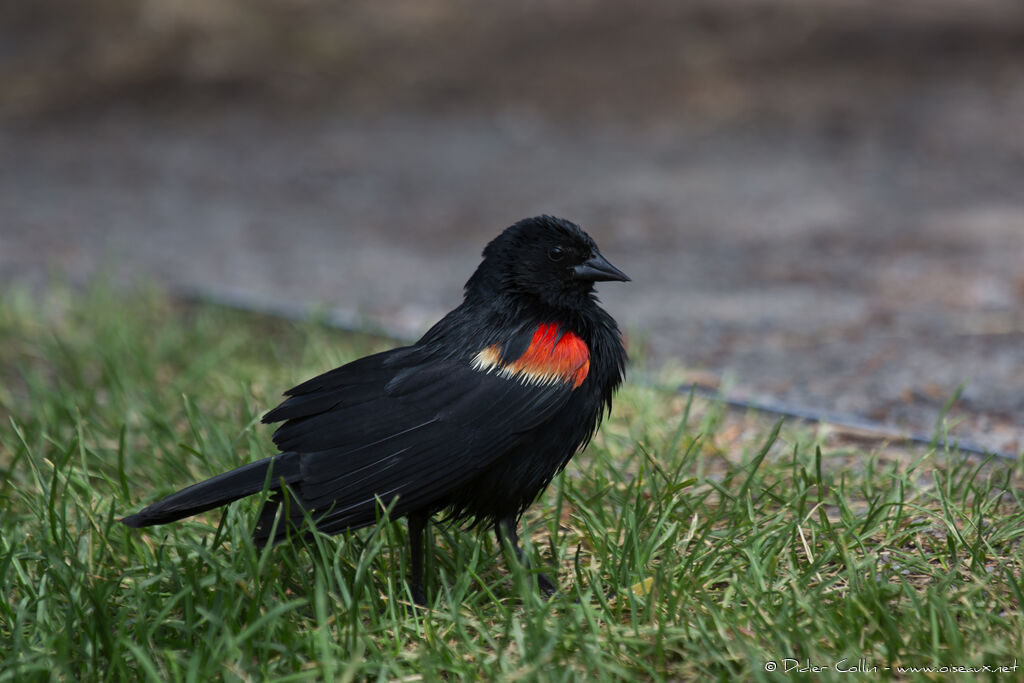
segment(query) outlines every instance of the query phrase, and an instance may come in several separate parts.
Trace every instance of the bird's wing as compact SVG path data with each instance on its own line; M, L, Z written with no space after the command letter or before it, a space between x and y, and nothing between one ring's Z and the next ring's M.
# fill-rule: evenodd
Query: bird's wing
M397 517L429 505L460 486L519 442L522 434L545 421L563 406L586 372L586 346L582 358L566 361L566 350L556 353L561 336L549 338L551 353L528 343L518 358L502 357L500 346L487 347L470 360L430 358L413 346L364 358L308 381L288 392L291 397L263 418L268 422L287 420L273 436L280 450L301 454L301 475L294 489L303 507L314 512L321 530L331 531L373 523L378 500L395 504L391 513Z

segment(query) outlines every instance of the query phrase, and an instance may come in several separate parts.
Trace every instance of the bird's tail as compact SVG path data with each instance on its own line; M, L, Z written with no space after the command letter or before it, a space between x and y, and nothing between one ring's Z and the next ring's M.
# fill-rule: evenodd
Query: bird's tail
M186 488L146 507L138 513L122 518L120 522L135 528L168 523L200 513L262 491L269 484L271 491L299 480L300 468L298 455L293 452L269 457L224 473Z

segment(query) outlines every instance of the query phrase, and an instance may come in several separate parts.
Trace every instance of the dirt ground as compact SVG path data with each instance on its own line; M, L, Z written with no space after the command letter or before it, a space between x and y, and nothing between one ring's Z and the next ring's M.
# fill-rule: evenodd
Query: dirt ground
M65 26L23 16L6 29L46 31L54 40L8 43L0 107L0 282L43 284L56 273L83 282L100 272L125 282L152 277L172 287L268 305L325 305L347 316L413 336L455 304L485 242L516 219L546 211L580 222L634 282L601 286L601 298L626 329L641 368L680 362L692 378L731 376L737 393L856 415L930 434L944 402L964 385L950 422L954 436L1013 454L1024 448L1024 14L1005 2L907 2L888 8L865 2L655 3L627 14L610 2L572 2L557 9L509 3L486 15L461 2L398 3L389 11L361 2L333 12L310 0L290 15L268 0L258 6L284 30L182 10L135 27L115 49L96 18L92 37L59 51Z

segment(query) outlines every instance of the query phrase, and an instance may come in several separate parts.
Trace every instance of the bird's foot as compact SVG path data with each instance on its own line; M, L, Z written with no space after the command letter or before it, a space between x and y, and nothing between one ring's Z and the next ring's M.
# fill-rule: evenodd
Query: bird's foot
M551 598L559 591L557 586L545 573L537 573L537 581L538 587L543 596L547 598Z
M427 598L421 583L411 581L409 584L409 588L412 599L415 606L421 608L427 607Z

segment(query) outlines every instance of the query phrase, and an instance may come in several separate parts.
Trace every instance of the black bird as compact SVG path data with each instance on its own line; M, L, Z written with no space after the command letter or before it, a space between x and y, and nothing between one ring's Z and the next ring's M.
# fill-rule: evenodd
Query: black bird
M309 515L319 530L330 535L373 524L386 504L393 519L407 515L411 550L411 593L417 603L425 603L422 580L423 530L432 514L444 512L447 519L493 526L499 542L506 538L521 561L517 527L520 516L578 450L590 441L623 378L626 355L615 321L597 303L593 283L631 279L605 259L592 239L573 222L543 215L514 223L486 246L481 264L465 285L464 302L438 322L415 344L360 358L286 391L287 399L263 417L264 423L284 422L272 436L281 453L190 486L120 521L135 528L175 521L260 492L268 485L275 492L262 508L253 537L258 544L283 541ZM538 587L550 595L555 585L541 573Z

